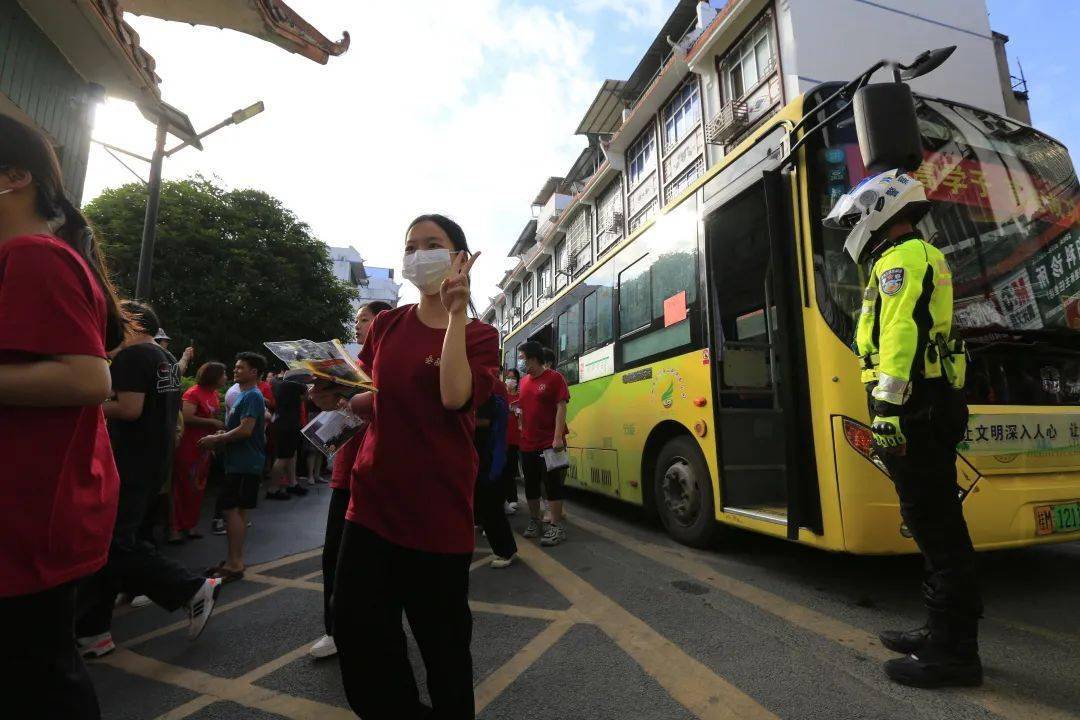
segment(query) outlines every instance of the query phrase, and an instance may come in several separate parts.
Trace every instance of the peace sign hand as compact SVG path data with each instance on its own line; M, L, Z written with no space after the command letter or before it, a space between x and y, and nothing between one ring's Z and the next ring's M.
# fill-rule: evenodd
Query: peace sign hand
M453 259L449 275L442 283L440 289L440 298L445 309L452 316L465 314L470 300L470 287L469 272L481 253L478 252L468 257L465 252L457 252Z

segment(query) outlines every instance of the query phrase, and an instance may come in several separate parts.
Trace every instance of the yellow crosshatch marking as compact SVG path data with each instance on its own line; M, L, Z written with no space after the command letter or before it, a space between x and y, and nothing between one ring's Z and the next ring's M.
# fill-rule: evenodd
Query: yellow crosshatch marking
M694 717L776 720L777 716L561 563L556 553L549 553L526 541L519 544L519 558L571 604L564 610L476 600L469 602L473 612L539 620L547 624L500 666L478 681L475 690L477 713L488 707L578 624L594 624ZM186 621L177 621L124 642L117 651L93 663L106 665L136 676L198 693L197 697L154 718L158 720L184 720L218 701L228 701L248 708L294 719L355 717L348 709L256 685L257 681L305 657L313 639L236 678L226 678L157 660L131 649L147 641L186 628ZM576 513L571 523L592 534L707 585L732 598L750 604L791 626L846 648L855 655L877 661L892 657L869 632L729 575L706 562L704 553L641 540ZM989 687L949 691L953 695L1006 720L1026 720L1033 717L1051 720L1080 720L1080 716L1042 703L1001 676ZM214 610L217 616L287 589L322 593L319 570L294 578L275 577L264 573L318 556L318 548L251 567L244 579L267 587L240 599L223 602ZM1048 631L993 616L987 620L1044 636ZM486 547L477 547L481 556L471 564L474 571L487 566L491 558ZM835 665L838 672L848 672L842 660L822 656L820 660Z

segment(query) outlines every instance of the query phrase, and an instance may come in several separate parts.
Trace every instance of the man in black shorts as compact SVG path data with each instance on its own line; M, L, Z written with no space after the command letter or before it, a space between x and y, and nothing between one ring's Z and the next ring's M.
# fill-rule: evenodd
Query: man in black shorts
M549 471L543 457L546 450L563 451L566 446L566 407L570 397L567 385L562 375L544 366L544 348L534 340L521 344L519 351L519 370L522 374L519 390L519 404L522 420L521 449L521 461L525 482L525 490L531 518L524 537L536 537L543 524L542 546L555 546L566 540L566 534L562 524L563 487L566 473L566 467ZM545 522L541 515L540 495L542 485L549 504L551 522Z
M228 542L227 561L210 570L210 575L228 582L242 578L245 567L243 560L243 547L246 534L247 511L256 506L265 460L265 400L258 386L259 379L266 366L266 359L257 353L243 352L238 354L234 370L234 380L239 384L241 393L227 419L225 431L199 440L200 447L219 450L223 449L225 454L225 479L220 491L219 504L225 517Z

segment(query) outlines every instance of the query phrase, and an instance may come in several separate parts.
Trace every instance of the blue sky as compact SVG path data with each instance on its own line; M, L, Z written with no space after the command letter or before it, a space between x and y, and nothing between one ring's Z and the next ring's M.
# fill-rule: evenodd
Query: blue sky
M991 28L1010 37L1007 48L1014 75L1019 75L1017 61L1022 65L1028 84L1033 125L1062 141L1071 150L1075 166L1080 155L1080 52L1080 3L1070 0L988 0Z
M474 250L485 252L473 271L477 305L484 306L511 260L505 255L530 216L529 203L548 176L564 174L586 143L572 134L604 78L626 79L674 6L674 0L413 0L394 3L289 0L289 4L332 39L347 28L354 39L350 50L323 67L241 34L127 15L156 62L164 99L188 112L197 128L210 127L235 109L262 98L268 111L240 127L226 129L205 141L206 152L185 151L167 160L165 178L181 178L197 172L217 178L228 187L258 187L278 197L330 245L353 245L372 266L400 267L404 229L413 216L426 212L446 212L462 222ZM1018 59L1028 79L1034 124L1080 152L1080 96L1077 92L1080 3L1069 0L988 0L991 27L1010 36L1008 48L1016 71ZM154 130L128 102L109 100L99 109L95 137L149 156ZM90 200L103 190L132 180L127 172L96 146L92 150L84 200Z

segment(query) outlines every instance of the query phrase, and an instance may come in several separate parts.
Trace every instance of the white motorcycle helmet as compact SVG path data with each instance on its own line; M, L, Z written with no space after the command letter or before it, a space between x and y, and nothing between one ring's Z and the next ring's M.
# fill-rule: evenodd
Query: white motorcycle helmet
M850 231L844 245L845 252L857 263L862 264L882 243L876 232L900 215L913 224L925 215L930 206L923 184L908 175L893 169L865 179L838 200L823 222L825 227Z

